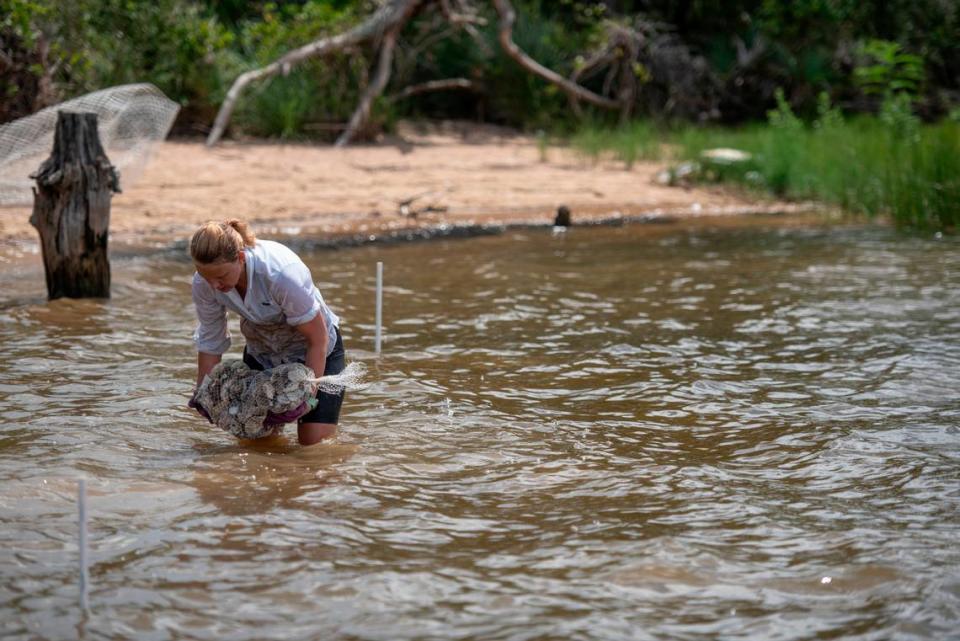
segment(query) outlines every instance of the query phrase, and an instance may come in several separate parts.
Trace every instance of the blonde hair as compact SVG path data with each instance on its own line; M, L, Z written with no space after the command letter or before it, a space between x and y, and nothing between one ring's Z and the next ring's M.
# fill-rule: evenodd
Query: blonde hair
M205 223L194 233L190 243L190 254L195 263L202 264L211 264L221 262L232 262L238 259L240 251L247 247L254 247L256 240L255 236L246 223L236 219L230 219L222 222L212 221Z

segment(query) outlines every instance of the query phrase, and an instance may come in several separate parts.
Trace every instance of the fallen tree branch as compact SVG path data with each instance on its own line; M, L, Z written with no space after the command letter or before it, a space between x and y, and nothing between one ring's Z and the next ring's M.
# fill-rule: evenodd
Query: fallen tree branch
M607 38L604 46L588 59L582 62L569 76L569 81L578 84L606 69L601 95L609 95L617 87L617 100L621 114L621 122L627 122L638 97L641 81L637 78L636 68L646 36L637 29L624 27L608 20L605 26ZM570 95L571 109L580 117L582 113L577 96ZM648 32L653 28L646 24L642 26Z
M457 26L464 25L485 25L486 21L475 13L471 7L461 4L457 12L451 6L449 0L439 0L441 11L448 21Z
M244 88L253 82L282 73L287 73L291 66L309 58L324 55L371 40L405 23L423 0L391 0L366 21L344 33L312 42L288 53L267 66L243 73L234 81L215 119L213 127L207 138L206 145L211 147L218 141L224 132L240 95Z
M479 86L472 81L464 78L453 78L447 79L429 81L409 86L397 93L387 97L387 101L395 102L412 96L430 92L453 90L479 91Z
M449 187L442 190L429 190L418 193L397 202L397 214L411 218L415 218L422 213L444 212L448 210L448 206L432 203L428 204L419 209L414 209L410 206L416 201L425 198L429 196L442 195L449 191Z
M580 84L581 80L586 80L600 72L604 66L612 64L615 60L616 48L608 42L604 48L574 68L568 79L575 84ZM578 99L573 96L568 96L570 106L572 111L578 118L582 118L583 112Z
M516 16L514 9L508 0L493 0L494 5L500 17L499 26L499 41L504 51L526 70L554 84L571 96L597 106L608 109L621 109L623 105L619 101L608 99L568 80L530 57L515 44L512 39L512 31Z
M338 137L335 143L334 147L342 147L349 143L352 138L368 119L373 101L377 96L381 95L389 79L398 34L403 25L399 23L386 33L381 44L380 56L377 70L373 80L366 89L344 132Z
M463 28L474 41L480 50L484 55L489 56L493 53L487 45L481 34L476 27L477 25L486 26L486 20L478 15L472 7L465 3L459 3L459 10L455 11L450 5L449 0L440 0L440 5L441 11L451 24L457 27Z
M344 33L318 40L291 51L265 67L245 72L235 79L218 112L206 142L207 146L213 146L223 135L241 93L250 83L282 73L287 74L291 67L307 59L349 49L373 40L380 49L378 64L373 80L368 84L349 122L334 144L339 147L347 145L368 120L374 100L381 95L389 81L399 34L410 19L428 0L384 0L378 10L367 20ZM498 40L504 51L524 69L557 86L568 95L574 105L580 100L605 109L620 110L623 118L627 117L636 98L636 87L629 82L632 77L627 73L628 65L610 68L611 80L619 73L622 86L617 101L596 93L542 65L528 55L513 42L512 35L516 14L509 0L491 0L499 16ZM473 36L480 36L472 26L484 22L466 1L457 0L457 9L453 8L448 0L439 0L441 11L452 24L465 29ZM427 82L409 87L387 100L394 101L424 92L455 89L476 90L477 86L473 81L457 78ZM610 58L617 48L611 46L597 62ZM477 37L478 44L485 44Z

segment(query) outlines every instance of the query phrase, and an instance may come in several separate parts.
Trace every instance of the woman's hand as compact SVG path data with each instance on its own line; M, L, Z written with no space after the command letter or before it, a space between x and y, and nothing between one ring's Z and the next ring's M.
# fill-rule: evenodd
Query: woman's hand
M196 399L197 390L206 376L221 360L221 355L210 354L202 352L198 352L197 362L198 364L197 387L188 402L188 407L195 410L212 424L213 422L207 410L200 405Z
M213 422L208 412L197 402L196 397L196 393L194 393L188 402L188 407L195 410L209 422L212 424Z

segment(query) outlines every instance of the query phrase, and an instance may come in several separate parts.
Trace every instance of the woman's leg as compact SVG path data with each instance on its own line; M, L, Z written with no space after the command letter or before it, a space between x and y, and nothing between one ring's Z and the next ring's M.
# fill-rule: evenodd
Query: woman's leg
M302 445L307 446L316 444L325 439L335 437L337 430L337 424L333 423L306 423L302 422L298 424L298 442Z

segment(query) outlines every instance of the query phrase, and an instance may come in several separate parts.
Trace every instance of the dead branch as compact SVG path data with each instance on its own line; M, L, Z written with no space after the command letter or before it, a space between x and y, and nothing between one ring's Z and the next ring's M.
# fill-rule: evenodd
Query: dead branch
M450 0L439 0L441 12L450 23L458 27L473 29L477 26L485 26L486 20L477 14L476 10L468 4L463 2L458 2L458 10L455 10L451 7Z
M573 82L579 83L581 79L587 79L598 73L603 66L609 64L614 58L616 47L608 42L604 47L589 58L578 64L571 74L569 79Z
M629 119L638 95L640 84L635 67L638 63L642 45L643 38L635 32L616 27L620 34L620 46L622 54L619 61L620 65L620 91L618 97L621 107L620 122L624 125Z
M432 59L424 53L442 40L451 38L460 30L465 30L485 56L492 56L492 52L480 33L471 26L475 23L484 24L483 18L476 18L469 7L458 4L458 12L454 12L449 0L440 0L438 7L439 11L432 14L429 22L425 27L421 24L420 29L425 35L418 34L407 47L399 43L396 53L396 68L393 76L403 85L411 75L413 70L418 64L429 63ZM436 65L426 64L426 68L436 70Z
M434 213L434 212L441 213L447 211L448 207L444 205L433 203L429 203L418 209L412 208L412 204L416 201L432 196L443 195L449 191L449 187L442 190L429 190L421 192L400 200L397 203L397 214L411 218L416 218L419 214Z
M291 66L313 57L321 56L374 39L406 22L423 0L391 0L366 21L344 33L312 42L288 53L267 66L243 73L233 83L215 119L214 125L206 141L207 146L213 146L222 135L228 123L240 94L246 86L253 82L282 73L288 72Z
M451 38L458 30L456 26L451 25L441 16L433 16L425 34L419 33L407 44L399 43L395 54L396 66L394 76L401 84L406 82L411 76L417 65L430 59L424 53L441 41Z
M387 101L395 102L412 96L430 92L454 90L479 91L479 86L471 80L463 78L446 79L429 81L409 86L397 93L387 97Z
M345 130L336 140L335 147L342 147L349 143L358 130L365 124L369 116L373 101L377 97L381 95L389 80L393 58L393 54L398 36L403 24L401 21L385 34L381 45L380 56L377 70L373 80L367 87L358 106L354 112Z
M572 83L580 84L582 80L586 80L600 72L605 66L610 64L614 60L616 47L612 45L608 42L602 49L586 60L576 65L569 78ZM573 96L569 96L569 103L572 111L580 119L583 115L579 100Z
M431 189L429 190L422 191L415 194L399 200L397 203L398 208L407 207L417 200L423 198L427 196L432 196L438 192L435 190Z
M617 101L606 98L564 78L552 70L542 65L530 57L515 44L512 39L512 31L516 16L514 9L508 0L492 0L500 18L499 25L499 41L505 52L509 55L522 67L528 71L554 84L564 91L569 95L606 109L621 109L621 104Z
M606 25L606 41L603 46L586 60L580 63L568 79L577 84L586 79L605 71L601 94L606 96L612 93L614 86L618 87L616 99L620 109L620 118L623 123L629 118L639 94L640 80L637 76L636 68L647 37L639 30L622 26L609 21ZM578 96L570 95L571 108L578 117L581 113ZM650 31L652 27L643 23L640 28Z
M282 73L287 74L291 67L309 58L326 55L373 41L380 50L377 70L372 81L368 84L349 122L335 143L338 147L346 145L367 122L374 99L381 95L389 81L399 34L408 21L428 0L384 0L379 9L367 20L344 33L318 40L290 52L265 67L245 72L235 79L219 111L207 139L207 146L212 146L222 137L240 95L246 86L253 82ZM512 35L516 14L509 0L492 0L499 17L498 39L505 52L526 70L557 86L569 96L577 112L579 100L607 109L620 109L622 119L628 116L637 95L636 79L632 71L639 47L619 42L608 47L600 58L588 65L592 68L608 65L611 80L618 76L620 80L617 100L598 94L569 79L544 66L529 56L513 42ZM449 0L439 0L441 11L450 23L466 30L481 44L481 38L473 25L485 24L466 0L455 0L456 10ZM409 87L392 97L391 101L430 91L457 89L476 90L476 84L469 80L458 78L427 82ZM604 91L610 93L612 86Z
M476 27L486 25L486 20L477 14L474 8L470 6L466 2L458 1L458 9L454 10L451 6L449 0L440 0L440 5L441 11L450 23L457 27L464 29L477 45L481 52L487 56L492 55L492 52Z

